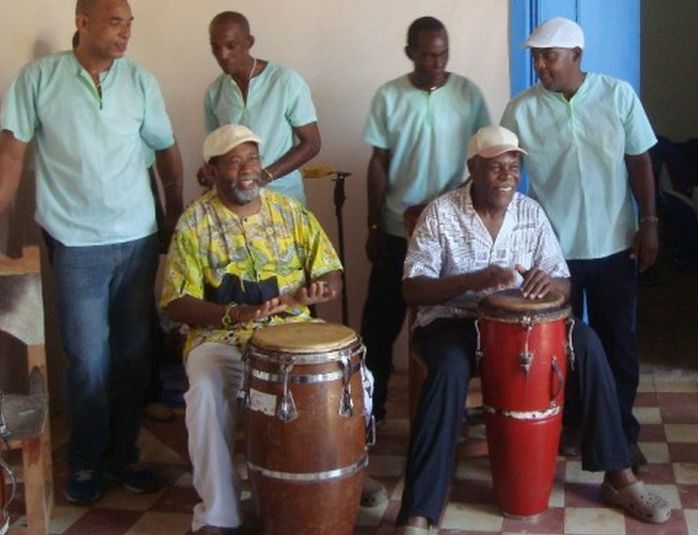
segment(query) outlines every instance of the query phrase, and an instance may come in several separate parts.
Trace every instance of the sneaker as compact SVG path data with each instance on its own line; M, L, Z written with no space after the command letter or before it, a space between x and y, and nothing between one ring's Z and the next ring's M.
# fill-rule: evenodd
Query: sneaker
M132 492L140 494L152 493L160 489L161 485L156 473L151 469L138 465L132 465L117 473L109 472L105 473L106 477L121 484L123 487Z
M65 487L65 495L67 500L71 503L79 505L88 505L98 500L101 496L103 488L103 482L101 477L95 470L87 469L81 469L72 471Z

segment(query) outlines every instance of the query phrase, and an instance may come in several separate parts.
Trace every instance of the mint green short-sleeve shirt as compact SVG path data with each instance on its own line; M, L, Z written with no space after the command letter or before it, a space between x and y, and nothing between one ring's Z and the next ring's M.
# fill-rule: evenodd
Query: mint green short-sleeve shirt
M364 133L364 141L372 146L390 151L389 184L383 211L383 228L388 234L405 237L403 213L407 207L429 201L463 183L468 140L475 131L490 124L490 117L480 89L471 81L451 72L445 85L432 92L416 89L409 80L408 75L404 75L383 85L374 96Z
M294 147L294 137L293 128L301 127L317 121L316 113L309 88L301 76L291 69L269 62L260 74L251 79L246 102L239 88L231 76L223 73L210 85L206 92L204 102L206 128L208 133L225 124L242 124L250 128L263 139L260 148L263 166L269 166ZM276 179L266 187L282 194L293 197L305 204L302 176L298 169L283 177Z
M518 134L521 146L529 153L523 159L529 180L529 194L543 206L559 238L566 260L602 258L629 248L637 228L634 204L624 157L644 153L656 143L656 137L637 95L629 84L605 75L587 73L586 78L569 102L559 93L546 90L540 83L516 96L506 107L501 124Z
M101 74L101 99L90 76L78 62L71 50L45 57L24 67L7 90L0 114L0 126L22 142L35 141L34 161L37 179L37 198L36 221L53 237L68 246L86 246L119 243L144 237L156 231L153 199L147 172L147 152L143 145L156 152L174 145L174 136L159 87L153 75L126 58L115 59L109 70Z

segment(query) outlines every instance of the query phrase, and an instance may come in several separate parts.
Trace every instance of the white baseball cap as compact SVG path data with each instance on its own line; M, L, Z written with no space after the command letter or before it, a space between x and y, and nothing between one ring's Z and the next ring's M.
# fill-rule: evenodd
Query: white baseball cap
M511 131L501 126L495 125L480 128L470 139L467 148L467 160L477 156L489 159L511 151L527 154L527 152L519 147L519 141L517 135Z
M218 128L209 134L205 139L203 145L203 157L205 162L209 162L211 158L223 155L240 145L247 142L252 142L260 145L262 142L261 138L248 128L242 125L236 124L227 124Z
M557 17L548 20L539 25L531 34L525 42L524 46L530 48L573 48L578 47L583 50L585 44L583 31L579 25L573 21L562 17Z

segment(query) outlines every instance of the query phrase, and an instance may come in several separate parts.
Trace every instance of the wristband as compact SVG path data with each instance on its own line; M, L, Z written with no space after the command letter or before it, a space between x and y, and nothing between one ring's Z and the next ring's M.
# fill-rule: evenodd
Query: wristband
M644 216L640 217L639 222L641 225L645 223L649 223L656 224L659 222L659 218L656 216Z
M232 302L226 306L225 311L221 319L221 323L223 327L230 330L234 328L234 327L237 322L233 320L231 315L232 311L238 308L238 303Z
M268 179L269 182L272 182L274 179L273 175L268 169L264 168L262 170L266 175Z

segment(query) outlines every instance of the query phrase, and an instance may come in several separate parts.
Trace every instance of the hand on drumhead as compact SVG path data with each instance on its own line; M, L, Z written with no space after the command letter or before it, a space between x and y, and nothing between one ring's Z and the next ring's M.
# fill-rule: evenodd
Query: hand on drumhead
M523 283L521 287L521 290L524 297L530 299L539 299L544 297L552 288L553 281L549 275L540 269L536 267L527 270L522 266L518 264L516 266L516 270L523 278Z
M506 268L492 263L481 271L484 276L484 283L482 289L490 289L494 288L499 289L510 287L516 282L516 275L514 270L510 267Z
M301 287L293 294L289 296L286 296L285 302L290 306L299 305L310 305L325 302L334 298L337 293L335 289L331 288L329 284L325 281L318 280L311 283L306 287Z
M267 317L284 311L287 307L287 305L282 298L275 297L259 305L240 305L237 309L237 321L240 323L247 323Z

